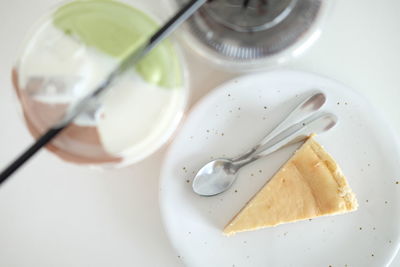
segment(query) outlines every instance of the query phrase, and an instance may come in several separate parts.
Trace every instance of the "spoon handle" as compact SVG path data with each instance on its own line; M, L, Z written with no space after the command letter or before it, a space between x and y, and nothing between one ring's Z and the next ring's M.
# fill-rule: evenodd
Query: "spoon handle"
M307 115L318 110L323 106L326 101L326 97L324 93L317 91L313 91L306 96L289 114L284 120L280 123L270 132L256 145L251 149L245 153L232 159L236 161L242 160L249 157L249 156L257 151L263 150L270 145L271 141L280 133L286 129L290 126L298 122L302 119Z
M257 150L251 157L235 163L238 169L262 157L264 157L284 147L304 140L313 134L318 134L326 131L330 129L336 125L338 120L336 116L330 113L318 112L295 124L283 131L274 138L275 142L265 147L261 150Z

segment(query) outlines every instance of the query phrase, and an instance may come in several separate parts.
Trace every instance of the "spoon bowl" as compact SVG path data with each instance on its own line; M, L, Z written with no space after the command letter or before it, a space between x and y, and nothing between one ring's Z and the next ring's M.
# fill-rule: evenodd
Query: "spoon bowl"
M212 196L220 193L224 191L232 185L236 179L237 168L233 161L229 159L221 158L212 161L203 166L198 172L194 180L192 185L194 192L200 195L205 196Z

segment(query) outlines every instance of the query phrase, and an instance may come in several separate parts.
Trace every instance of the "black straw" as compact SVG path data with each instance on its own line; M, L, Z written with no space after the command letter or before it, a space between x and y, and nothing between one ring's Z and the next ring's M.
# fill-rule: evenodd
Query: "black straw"
M7 167L4 171L0 173L0 185L11 175L22 165L27 161L39 150L44 146L47 144L65 128L65 126L60 128L54 129L53 128L49 130L43 135L33 144L21 155Z

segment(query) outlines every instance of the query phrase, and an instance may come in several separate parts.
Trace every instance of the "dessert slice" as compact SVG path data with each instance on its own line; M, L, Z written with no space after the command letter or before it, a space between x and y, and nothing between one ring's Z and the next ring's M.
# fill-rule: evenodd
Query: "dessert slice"
M357 201L339 167L334 160L315 139L311 136L293 156L274 176L247 204L227 225L224 230L224 234L231 235L238 232L254 230L265 227L275 226L284 223L313 218L325 215L330 215L349 212L357 209L358 206Z

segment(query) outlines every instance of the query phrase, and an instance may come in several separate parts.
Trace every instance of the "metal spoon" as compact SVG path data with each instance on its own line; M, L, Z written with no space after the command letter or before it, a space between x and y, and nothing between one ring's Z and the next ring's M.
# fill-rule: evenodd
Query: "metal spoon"
M215 160L210 162L200 169L195 178L192 185L193 189L197 194L205 196L212 196L223 192L229 188L236 179L236 172L245 165L261 157L269 154L290 143L297 141L303 140L312 133L317 133L325 131L329 129L335 125L337 120L335 116L330 114L317 114L299 122L298 121L308 113L316 111L325 103L326 99L325 94L318 92L314 92L307 97L271 132L258 144L249 151L239 156L232 159L224 158Z
M276 138L277 142L270 145L263 150L258 151L246 158L235 161L228 159L218 159L208 163L197 173L192 185L194 191L198 194L204 196L212 196L223 192L230 188L236 179L237 177L237 172L246 165L256 160L266 156L288 145L304 140L314 133L317 134L328 130L335 126L337 122L337 118L335 115L328 113L319 113L309 117L301 122L297 123L288 129L279 134Z

